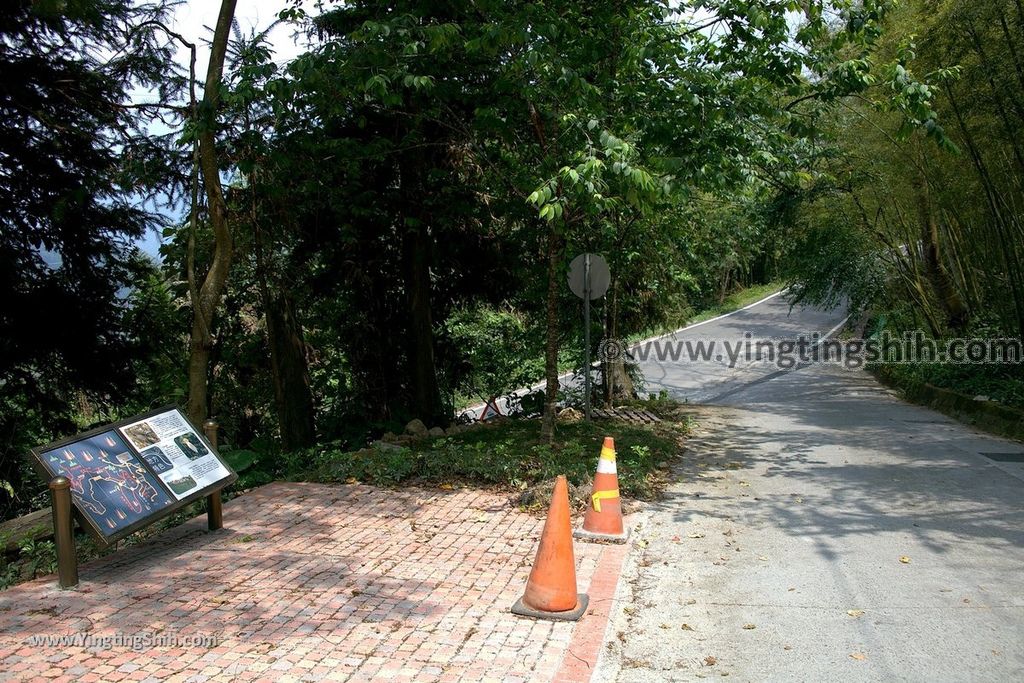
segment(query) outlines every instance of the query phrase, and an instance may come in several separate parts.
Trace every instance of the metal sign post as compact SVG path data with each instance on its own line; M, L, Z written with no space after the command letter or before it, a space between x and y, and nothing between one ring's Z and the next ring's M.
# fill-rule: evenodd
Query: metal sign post
M223 525L221 490L217 489L207 496L207 505L208 527L210 531L221 529ZM218 436L218 432L219 426L215 419L210 418L205 421L203 425L204 432L214 451L219 453Z
M55 544L58 566L58 580L60 589L69 589L75 587L79 583L76 552L74 539L71 495L70 491L71 483L67 477L57 475L49 483Z
M590 319L590 300L601 298L607 292L610 282L610 272L606 261L599 255L586 253L577 257L572 261L568 278L570 287L574 294L584 300L584 391L585 416L588 422L591 418L591 402Z
M584 375L585 397L585 417L586 421L591 421L591 383L590 342L590 306L591 284L591 254L587 253L584 257L584 325L585 329L584 340Z

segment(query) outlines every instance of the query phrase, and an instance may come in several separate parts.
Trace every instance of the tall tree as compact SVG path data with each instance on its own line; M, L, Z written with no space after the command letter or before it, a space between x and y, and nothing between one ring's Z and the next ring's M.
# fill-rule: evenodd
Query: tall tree
M995 0L985 3L951 0L936 3L912 0L887 16L885 37L874 45L870 60L887 65L877 87L832 101L828 107L793 107L804 117L819 116L818 183L795 193L801 208L791 215L791 263L797 291L818 302L850 297L857 308L880 310L895 328L925 327L934 336L961 335L978 326L987 333L1024 335L1024 255L1021 250L1024 156L1017 131L1024 122L1024 101L1021 97L1024 14L1019 0Z
M157 26L168 14L162 3L125 0L78 0L74 2L11 0L0 11L0 163L0 292L4 302L0 318L0 480L16 480L23 449L34 440L72 431L74 411L83 395L95 405L112 406L131 383L128 360L133 356L132 334L126 326L130 303L123 291L152 273L152 267L138 252L135 243L157 220L139 205L166 180L162 161L166 156L144 131L158 111L132 101L133 90L148 90L172 98L182 82L173 71L173 51Z
M218 107L220 100L223 69L237 0L222 0L213 37L202 99L195 114L194 133L198 138L198 158L207 200L207 211L214 236L213 252L207 271L200 282L195 269L195 235L190 243L187 272L193 315L188 372L189 390L187 411L193 422L202 423L208 415L208 386L213 338L213 324L227 281L233 254L233 239L228 220L228 211L221 180L221 162L217 148ZM193 216L199 208L192 206Z

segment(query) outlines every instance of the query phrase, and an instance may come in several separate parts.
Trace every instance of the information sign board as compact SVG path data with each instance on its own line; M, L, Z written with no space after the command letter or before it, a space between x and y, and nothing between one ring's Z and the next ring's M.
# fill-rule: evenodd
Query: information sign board
M238 477L177 407L167 407L32 450L36 467L46 480L62 475L70 480L72 500L79 523L105 545L114 542L194 501L234 482Z

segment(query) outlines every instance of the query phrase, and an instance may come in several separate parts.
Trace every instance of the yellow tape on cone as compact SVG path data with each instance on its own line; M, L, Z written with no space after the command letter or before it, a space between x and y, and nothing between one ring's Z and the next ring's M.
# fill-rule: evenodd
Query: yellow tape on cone
M619 489L613 489L611 490L597 491L592 494L592 503L593 507L596 512L601 512L601 499L615 499L619 498Z

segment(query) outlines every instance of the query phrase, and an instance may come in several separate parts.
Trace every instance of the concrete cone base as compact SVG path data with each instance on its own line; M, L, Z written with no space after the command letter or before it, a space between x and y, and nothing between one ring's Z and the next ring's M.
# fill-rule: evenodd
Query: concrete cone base
M578 594L578 601L577 605L574 609L560 612L551 612L536 610L525 605L521 597L511 608L511 612L516 615L540 619L564 621L576 621L581 617L588 606L589 598L587 594Z
M581 541L598 542L603 542L617 544L623 544L628 541L630 534L630 529L626 528L621 534L605 534L587 531L581 528L573 531L573 537Z

